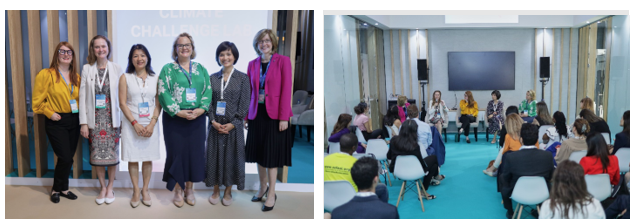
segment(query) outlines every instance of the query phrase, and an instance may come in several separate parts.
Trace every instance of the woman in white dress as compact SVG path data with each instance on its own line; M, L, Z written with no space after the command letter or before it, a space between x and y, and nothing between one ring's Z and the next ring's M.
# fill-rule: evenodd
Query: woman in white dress
M150 181L152 170L152 161L160 159L159 148L160 144L158 120L158 116L160 115L161 107L157 97L157 85L158 77L151 68L151 57L146 47L140 43L132 46L128 59L128 66L125 74L120 77L119 84L119 93L120 107L125 117L121 126L122 130L121 160L129 162L129 171L133 186L133 195L130 203L133 208L137 207L141 202L147 206L151 206L151 200L148 186ZM139 162L142 162L143 184L142 190L140 190L138 185L139 175ZM142 194L142 201L140 197Z

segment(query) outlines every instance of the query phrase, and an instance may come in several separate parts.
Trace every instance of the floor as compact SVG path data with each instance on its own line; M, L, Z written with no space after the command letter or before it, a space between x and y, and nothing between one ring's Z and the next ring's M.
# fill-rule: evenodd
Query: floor
M478 142L474 140L474 135L470 134L471 143L467 144L463 135L459 143L454 142L455 134L448 134L448 141L446 145L446 154L445 163L439 171L447 177L439 186L429 186L428 192L438 198L429 201L424 199L425 212L422 211L416 192L410 191L405 194L405 200L400 202L398 209L401 218L414 219L422 218L427 219L504 219L506 211L501 203L501 196L496 189L496 178L487 176L481 172L487 167L490 160L494 160L498 152L495 144L490 144L492 135L487 143L484 134L479 134ZM392 186L388 187L389 191L389 203L395 205L403 182L395 179L391 176ZM522 218L534 218L523 211Z
M155 189L150 192L153 203L151 207L147 207L142 204L136 208L132 208L129 203L133 190L129 188L119 188L115 189L116 200L110 205L97 205L95 201L99 188L71 188L70 190L78 196L78 200L69 200L64 198L57 204L51 203L49 199L50 187L34 186L17 186L5 185L5 218L71 218L75 219L90 218L108 219L113 218L123 218L127 219L144 218L161 219L166 218L170 219L215 218L225 219L230 218L262 218L279 219L283 218L300 219L314 219L314 193L278 192L278 201L273 210L265 213L261 211L262 202L251 202L250 200L256 191L233 191L234 202L231 206L211 205L207 199L212 194L211 190L196 190L197 205L193 206L185 205L181 208L175 207L172 203L173 193L165 189Z

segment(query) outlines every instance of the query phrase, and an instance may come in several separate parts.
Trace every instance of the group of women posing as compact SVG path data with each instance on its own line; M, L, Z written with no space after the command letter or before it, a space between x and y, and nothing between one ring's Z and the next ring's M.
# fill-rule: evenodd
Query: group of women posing
M268 198L262 207L262 211L272 210L276 202L275 184L278 167L291 166L291 152L292 142L287 122L291 116L291 89L292 81L290 58L277 54L278 40L272 29L263 29L256 34L252 44L258 57L250 62L246 74L235 69L233 65L238 62L239 52L234 44L227 41L221 43L216 49L216 62L223 68L218 72L210 75L200 63L192 61L196 56L195 45L192 37L187 33L180 34L173 43L171 56L174 61L163 66L158 77L152 69L150 52L143 44L133 45L129 53L127 69L123 70L118 64L108 61L111 51L111 43L105 36L97 35L89 43L88 64L84 65L80 75L74 64L76 60L76 52L68 42L62 42L57 45L50 67L39 72L36 77L33 95L33 109L35 113L46 115L45 129L54 151L59 158L55 168L54 183L50 198L52 202L58 203L61 196L73 200L78 197L68 190L68 179L80 134L90 142L90 164L94 166L102 189L96 199L96 204L111 203L115 200L113 184L119 159L119 142L121 143L120 158L129 163L129 171L134 189L130 203L135 209L141 202L148 207L152 204L148 186L152 172L152 161L160 159L159 116L162 109L162 126L166 151L166 163L162 180L167 182L167 189L176 191L172 202L179 208L186 203L192 206L196 203L192 183L202 181L215 188L208 200L212 204L222 203L225 207L233 203L231 187L236 184L239 191L245 188L245 162L254 162L258 164L260 187L252 202L259 202L267 194ZM143 184L141 189L138 184L140 162L142 162ZM247 141L244 136L245 123L250 123ZM108 171L109 183L105 184L106 166ZM220 186L225 186L223 197L220 196ZM206 121L208 115L210 123L208 131ZM119 113L119 107L123 114L123 119Z

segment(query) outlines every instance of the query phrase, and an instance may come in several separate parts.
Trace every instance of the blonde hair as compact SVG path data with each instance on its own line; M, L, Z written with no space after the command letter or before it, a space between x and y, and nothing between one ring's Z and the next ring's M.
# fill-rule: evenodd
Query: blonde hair
M401 107L405 105L407 101L408 100L406 96L402 95L400 95L399 97L398 95L397 104L397 105Z
M190 35L186 32L184 32L180 34L176 38L173 44L172 51L172 59L175 61L177 61L177 43L179 39L179 38L184 37L188 38L191 42L191 47L192 52L190 58L190 59L194 59L196 56L194 42L191 35Z
M586 109L591 110L594 114L594 103L592 99L588 97L584 97L586 98L581 99L580 104L581 104L580 109Z
M536 100L536 94L534 90L529 90L526 92L530 95L531 99L531 100L528 101L532 101Z
M509 115L508 114L506 122L507 134L508 134L515 140L519 140L520 136L521 128L524 121L518 114L513 113Z
M258 47L258 42L262 40L265 36L267 34L271 40L272 48L271 52L272 54L277 53L278 45L278 39L275 33L270 29L261 29L255 36L253 40L253 46L258 56L264 55L261 52Z

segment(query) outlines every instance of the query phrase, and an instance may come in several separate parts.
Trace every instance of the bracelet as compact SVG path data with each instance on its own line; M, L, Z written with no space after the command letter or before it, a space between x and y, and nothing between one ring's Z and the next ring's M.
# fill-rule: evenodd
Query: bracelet
M158 116L154 116L150 119L156 119L154 120L158 121Z
M135 120L130 123L134 126L137 122L136 120Z

